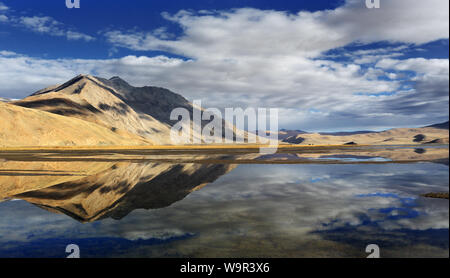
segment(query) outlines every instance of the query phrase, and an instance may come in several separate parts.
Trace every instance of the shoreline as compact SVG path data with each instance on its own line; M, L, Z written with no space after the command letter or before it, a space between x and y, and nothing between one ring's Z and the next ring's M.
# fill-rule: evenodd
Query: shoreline
M449 146L449 144L430 144L426 145L418 144L407 144L385 145L370 145L366 144L354 145L292 145L288 144L272 145L242 144L234 144L211 145L204 144L202 145L148 145L126 146L36 146L14 147L0 147L0 152L32 151L74 151L81 150L79 151L87 150L91 151L114 150L216 150L230 149L239 150L267 148L290 149L329 149L342 148L349 149L363 147L383 147L387 148L404 147L419 148L436 147L443 146L441 147Z

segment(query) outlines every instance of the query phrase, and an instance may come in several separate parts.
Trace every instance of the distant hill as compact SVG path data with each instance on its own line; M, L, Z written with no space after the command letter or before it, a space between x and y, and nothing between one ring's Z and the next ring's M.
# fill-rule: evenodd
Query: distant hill
M429 127L441 129L447 129L448 131L449 127L449 121L441 123L428 126L426 127Z
M360 134L375 133L377 132L375 131L364 130L362 131L344 132L321 132L318 134L324 135L341 136L347 136Z
M432 127L425 127L421 128L398 128L390 129L385 131L377 132L362 133L341 135L326 135L319 133L312 133L300 134L283 139L283 142L292 144L313 145L342 145L346 144L359 145L385 145L408 144L448 144L449 140L449 135L448 130Z
M301 130L296 130L280 129L279 133L278 134L278 139L280 140L284 140L290 137L294 137L300 134L304 134L308 132Z
M13 101L11 99L5 98L0 97L0 102L4 102L7 103Z
M367 130L348 132L327 132L311 133L299 130L298 131L292 130L288 131L281 129L279 139L284 143L309 145L326 144L404 144L418 143L423 144L448 144L448 132L443 131L449 129L449 121L420 128L396 128L378 132Z
M282 142L293 144L301 144L306 139L298 135L292 135L294 136L290 136L286 138L282 139Z
M296 130L280 129L278 136L279 140L285 142L299 144L301 140L297 139L298 135L305 134L311 134L311 132L309 132L301 130ZM319 132L318 134L322 135L339 136L347 136L360 134L375 133L377 132L375 131L363 130L364 131L343 132Z

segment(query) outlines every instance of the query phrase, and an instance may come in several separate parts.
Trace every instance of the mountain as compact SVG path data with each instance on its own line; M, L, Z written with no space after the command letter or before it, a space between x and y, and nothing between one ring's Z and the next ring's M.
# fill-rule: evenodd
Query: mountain
M428 126L427 127L442 129L447 129L448 131L449 127L449 121L441 123L440 123Z
M279 133L278 134L278 139L284 142L295 144L299 144L303 142L305 140L299 135L304 134L310 134L312 133L306 131L300 130L294 130L280 129ZM375 131L354 131L352 132L319 132L320 135L343 136L347 136L359 134L375 133Z
M5 98L0 97L0 102L4 102L7 103L13 101L11 99Z
M119 77L113 77L109 79L87 75L79 75L74 78L62 84L50 86L35 93L21 100L1 100L2 105L12 105L23 108L19 113L6 115L6 110L2 112L9 123L3 122L0 126L0 146L24 146L39 145L43 146L92 145L142 145L149 144L166 145L171 144L170 133L172 127L176 121L170 120L170 113L175 108L186 108L190 113L192 119L193 104L180 95L163 88L150 86L134 87ZM358 144L378 144L443 143L448 142L448 122L417 129L394 129L382 132L360 131L354 132L310 133L300 130L287 130L283 129L278 132L278 139L286 143L299 144L345 144L351 142ZM238 135L247 139L248 133L222 120L222 136L226 135L224 130L231 130L234 138ZM200 138L201 134L194 130L192 124L186 128L191 129L193 138ZM50 113L58 116L54 123L48 120L50 116L44 113L37 113L37 111ZM35 119L27 121L27 117L35 115L29 111L35 111L38 119L43 119L41 123ZM22 129L21 133L12 127L17 121ZM73 128L73 132L65 132L69 126ZM203 128L210 121L202 121ZM27 136L16 139L22 133ZM62 122L68 121L67 127ZM83 129L79 134L74 132Z
M111 93L119 98L125 103L134 109L140 116L144 120L149 116L170 127L174 125L177 121L170 120L170 114L173 109L178 108L184 108L191 112L189 113L192 121L194 105L182 96L164 88L151 86L137 87L132 86L128 83L119 77L116 76L109 79L98 77L95 78L111 89ZM222 137L224 137L227 129L232 132L234 139L238 135L246 139L248 138L248 132L238 129L233 125L222 119ZM200 138L203 136L191 128L191 133L194 138ZM202 128L210 122L208 121L202 120L201 124ZM204 111L203 107L200 111Z
M80 75L61 85L54 86L38 91L30 96L18 101L10 102L14 105L46 111L52 113L73 118L77 118L106 127L118 134L134 134L150 140L156 144L167 144L167 141L170 137L170 127L153 118L152 116L144 113L136 112L134 108L126 103L119 97L117 91L92 76L86 75Z
M305 140L305 138L304 138L299 135L294 135L287 137L283 139L282 138L282 142L293 144L300 144L304 142Z
M378 145L412 144L438 143L443 144L448 144L449 140L449 135L448 130L432 127L426 127L422 128L397 128L379 132L360 133L339 135L325 135L322 133L308 133L295 135L284 139L283 142L292 144L313 145L341 145L345 144Z
M289 137L296 136L300 134L304 134L308 132L301 130L294 130L280 129L278 133L278 138L279 140L283 140Z
M119 162L111 165L107 168L96 173L74 179L65 178L68 181L45 187L38 187L12 195L5 192L3 197L21 199L52 212L65 214L81 222L90 222L106 218L121 219L136 209L154 209L166 207L184 198L190 193L199 189L235 168L237 165L205 164L190 163L184 164L150 163L152 162L140 163ZM33 177L28 180L28 184L33 184L32 180L39 177ZM9 193L18 191L14 190Z
M107 127L85 121L77 118L58 115L35 109L26 108L6 103L0 102L0 141L0 147L23 146L96 146L119 145L144 145L153 144L153 142L136 135L124 132L119 134Z
M175 122L170 120L170 112L174 109L179 107L188 109L190 112L193 109L192 104L182 96L164 88L148 86L140 87L134 87L119 77L115 76L108 80L100 77L95 78L100 81L108 87L114 89L110 92L113 94L135 110L141 115L148 115L161 122L172 126Z
M362 130L362 131L342 132L321 132L318 134L325 135L342 136L356 135L359 134L376 133L376 131Z
M192 118L193 105L185 98L164 88L146 86L142 87L134 87L118 77L108 79L86 75L78 75L78 76L61 85L55 85L41 90L21 100L10 102L15 105L44 111L68 117L79 119L106 127L118 134L134 134L142 137L150 141L154 144L163 145L171 144L170 132L172 127L177 121L170 121L170 113L175 108L186 108L190 113ZM234 135L238 134L246 138L248 133L238 129L234 126L222 120L222 137L226 129L231 130ZM191 123L191 137L196 138L201 138L202 134L194 130ZM210 121L202 121L203 128Z

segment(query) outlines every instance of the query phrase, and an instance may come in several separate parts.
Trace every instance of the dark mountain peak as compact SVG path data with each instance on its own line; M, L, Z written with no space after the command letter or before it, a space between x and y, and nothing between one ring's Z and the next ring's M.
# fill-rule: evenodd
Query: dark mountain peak
M359 131L351 131L333 132L319 132L320 135L324 135L339 136L347 136L363 134L376 133L377 133L376 131L366 130L361 130Z
M447 121L445 122L436 124L427 126L426 127L438 128L441 129L449 129L449 121Z
M296 129L295 130L282 128L282 129L279 130L282 132L289 132L304 133L309 133L307 132L302 130Z
M190 109L192 108L188 100L182 96L171 91L169 89L153 86L135 87L131 85L118 76L115 76L109 79L98 77L96 79L113 89L115 95L138 112L148 114L160 121L166 123L171 124L170 113L174 108L183 107Z
M164 97L166 94L166 97L172 98L174 97L178 99L178 101L188 101L180 95L173 92L168 89L162 87L150 86L136 87L131 85L119 76L114 76L109 79L99 77L95 77L100 81L118 91L118 93L124 97L131 95L135 97L139 94L143 97L146 95L150 95L153 97L157 96L158 97Z
M115 86L124 87L133 87L130 84L118 76L114 76L108 80L113 83ZM101 78L96 78L99 79L103 79Z

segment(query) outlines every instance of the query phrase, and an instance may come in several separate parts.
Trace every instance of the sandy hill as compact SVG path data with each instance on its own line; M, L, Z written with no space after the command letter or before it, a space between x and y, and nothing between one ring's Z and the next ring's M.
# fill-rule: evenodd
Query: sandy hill
M158 144L164 144L170 136L170 129L167 124L163 124L149 115L136 112L133 108L116 96L117 92L92 76L84 75L80 75L59 86L53 86L37 92L32 95L21 100L12 102L14 104L19 106L41 110L65 116L77 118L103 126L119 134L130 133L144 137Z
M328 145L351 144L363 144L384 145L407 144L428 144L433 143L448 144L449 140L449 134L448 129L429 127L424 127L422 128L397 128L379 132L374 132L357 134L341 135L327 135L315 133L300 134L286 138L283 142L295 144L310 145Z
M67 117L34 109L30 109L6 103L0 102L0 141L0 147L13 146L77 146L120 145L137 145L152 144L151 140L145 140L142 137L128 133L123 133L119 134L106 127L79 119L72 117Z
M192 118L193 104L180 95L163 88L146 86L142 87L134 87L118 77L108 79L86 75L80 75L63 84L49 87L41 90L21 100L10 102L13 104L24 107L41 110L60 115L77 118L106 127L118 134L132 133L143 137L158 145L171 144L170 136L170 129L177 121L170 121L170 113L175 108L186 108L190 113ZM225 136L225 129L233 130L233 134L239 134L245 138L248 134L232 125L223 121L222 135ZM191 126L191 133L194 138L201 138L201 133L195 132ZM202 121L203 128L210 121Z

